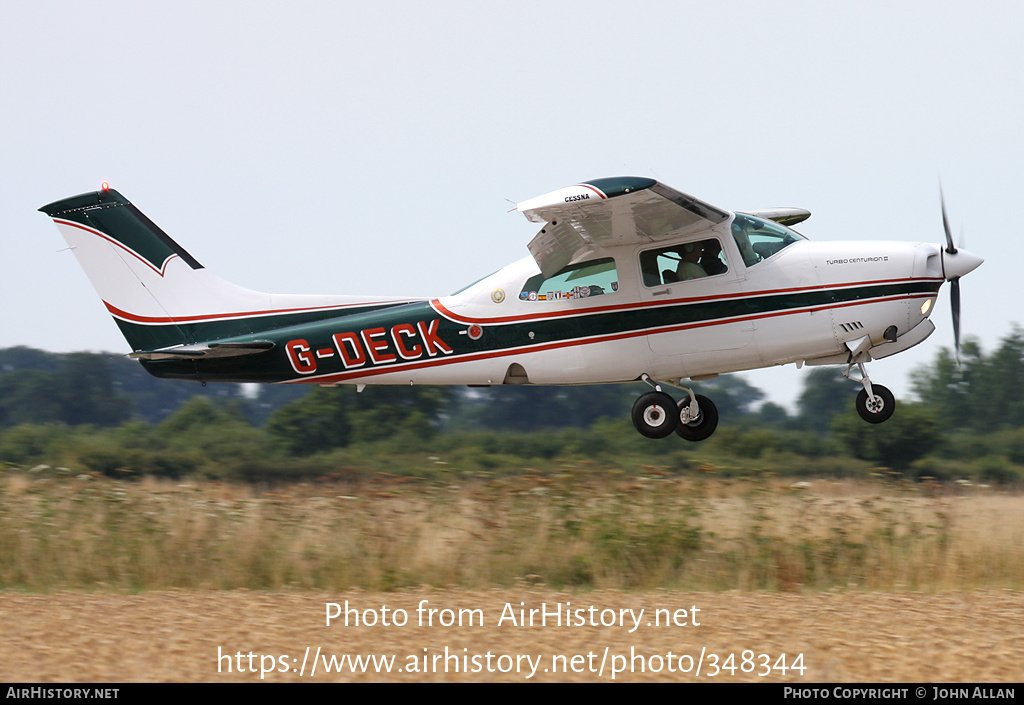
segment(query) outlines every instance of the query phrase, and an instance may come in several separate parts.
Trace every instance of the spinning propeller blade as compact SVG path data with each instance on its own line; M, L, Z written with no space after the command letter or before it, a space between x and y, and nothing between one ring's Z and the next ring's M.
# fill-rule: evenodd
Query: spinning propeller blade
M951 305L956 361L960 365L960 294L959 277L953 277L950 281ZM945 252L954 256L958 251L954 244L948 217L943 193L940 184L940 201L943 224L947 246Z
M960 362L960 286L959 277L951 279L951 298L952 318L954 335L955 353L958 364L958 366Z
M940 184L940 200L944 230L947 246L945 251L950 254L956 254L958 250L954 245L946 209L943 192Z
M951 283L950 296L956 358L959 366L960 360L960 330L961 308L960 277L972 271L982 263L984 259L965 250L957 248L954 244L942 190L940 184L940 200L946 244L943 256L943 263L944 277Z

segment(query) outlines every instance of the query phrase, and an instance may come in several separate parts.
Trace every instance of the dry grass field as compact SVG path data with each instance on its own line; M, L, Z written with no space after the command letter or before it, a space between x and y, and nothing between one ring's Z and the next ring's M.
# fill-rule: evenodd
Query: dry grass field
M572 594L543 589L441 590L419 589L385 593L343 592L160 591L133 595L68 593L40 595L0 594L0 680L41 682L242 681L264 682L502 681L517 682L612 681L632 681L723 682L1019 682L1024 674L1024 640L1021 635L1024 594L1007 590L933 594L864 592L771 593L648 591L638 592L598 591ZM633 622L627 615L627 626L497 626L506 604L538 609L568 602L573 609L595 606L598 610L645 609L641 626L630 635ZM347 602L352 607L409 616L406 626L345 626L343 619L325 627L326 604ZM417 608L424 599L438 621L446 610L480 610L485 624L469 626L466 613L463 626L417 626ZM383 666L325 671L323 659L346 655L395 656L390 673ZM680 619L685 609L687 626L647 626L647 617L660 608ZM772 670L784 653L788 665L801 653L804 672ZM321 650L317 673L310 675L312 659ZM700 676L695 673L702 649L705 654ZM718 656L718 674L714 674L712 653ZM754 658L744 664L744 650Z
M356 483L325 483L266 488L206 482L124 482L51 470L5 473L0 492L0 679L10 681L581 681L616 680L841 682L845 681L1018 682L1024 675L1024 496L994 488L876 481L791 481L757 476L735 479L673 475L653 467L626 474L566 465L560 473L532 473L457 482L382 476ZM329 608L342 613L326 626Z

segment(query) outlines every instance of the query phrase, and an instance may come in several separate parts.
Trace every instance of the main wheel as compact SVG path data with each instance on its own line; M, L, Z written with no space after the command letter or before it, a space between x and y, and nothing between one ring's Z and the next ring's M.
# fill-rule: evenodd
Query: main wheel
M641 395L634 403L631 416L634 425L641 434L649 438L663 438L671 434L678 424L678 418L675 401L667 393L652 391Z
M695 395L699 410L696 418L689 418L690 399L686 397L678 402L679 419L676 429L677 434L688 441L698 441L705 440L713 434L717 427L719 417L716 406L710 399L702 395Z
M889 389L881 385L872 384L872 390L875 396L869 400L866 389L862 389L857 396L856 405L858 414L866 421L873 424L878 424L890 419L895 409L895 398Z

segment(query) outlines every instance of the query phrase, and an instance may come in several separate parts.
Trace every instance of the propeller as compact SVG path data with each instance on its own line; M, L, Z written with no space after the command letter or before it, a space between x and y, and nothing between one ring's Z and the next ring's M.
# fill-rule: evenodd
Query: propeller
M960 329L961 307L960 277L970 272L982 263L983 259L965 250L957 248L954 244L941 185L940 186L940 199L946 243L943 258L944 277L951 283L951 304L956 360L960 365Z

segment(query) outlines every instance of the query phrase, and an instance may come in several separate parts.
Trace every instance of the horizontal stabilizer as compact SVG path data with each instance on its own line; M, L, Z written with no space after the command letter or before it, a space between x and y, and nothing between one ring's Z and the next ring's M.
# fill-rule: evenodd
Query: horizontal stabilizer
M274 348L275 344L269 341L254 341L252 342L198 344L177 346L155 350L133 352L128 355L134 359L157 360L176 360L206 358L204 359L236 357L258 354L266 352Z

